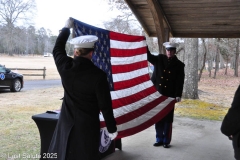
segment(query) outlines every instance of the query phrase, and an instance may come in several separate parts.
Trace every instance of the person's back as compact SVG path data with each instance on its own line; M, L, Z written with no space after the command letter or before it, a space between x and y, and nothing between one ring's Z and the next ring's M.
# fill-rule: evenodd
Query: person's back
M73 47L76 47L74 51L74 58L68 57L65 50L65 45L70 33L70 29L65 27L62 30L57 39L53 52L53 56L64 87L64 96L60 115L49 149L48 153L56 153L59 160L63 160L67 159L72 160L77 160L81 159L88 160L99 160L99 150L98 152L100 137L100 126L99 113L101 111L105 120L108 132L113 134L109 135L111 139L115 138L117 134L116 122L113 115L112 102L106 74L92 63L91 59L94 48L94 44L98 38L90 35L86 36L81 36L73 39L77 44Z
M99 115L98 100L99 97L96 96L96 91L99 92L103 92L102 96L106 95L110 96L110 91L105 88L99 88L101 87L105 87L108 85L106 80L107 78L106 74L101 70L94 65L91 61L85 58L81 57L77 57L76 60L78 64L75 64L74 67L69 70L64 71L60 74L64 75L62 77L62 82L65 89L65 93L64 97L66 97L66 103L73 103L72 106L76 106L80 110L95 116ZM69 100L70 98L72 102L67 101ZM101 83L105 83L104 85ZM103 93L106 92L108 93Z

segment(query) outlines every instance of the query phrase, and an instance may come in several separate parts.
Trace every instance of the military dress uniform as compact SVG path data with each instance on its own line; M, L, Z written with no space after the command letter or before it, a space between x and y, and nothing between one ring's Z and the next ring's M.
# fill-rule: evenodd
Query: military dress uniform
M94 65L90 59L78 56L73 59L66 54L65 47L68 38L70 34L70 28L63 28L56 41L53 51L53 55L56 66L61 78L64 91L64 96L60 116L54 132L48 152L53 154L57 154L57 158L53 157L52 159L63 160L99 160L99 150L98 152L100 137L100 125L99 114L101 109L109 133L113 133L117 131L116 122L113 115L112 104L110 92L106 74Z
M156 88L161 94L165 96L174 98L182 96L182 92L183 88L185 74L184 73L184 69L185 65L174 55L173 57L169 58L165 55L161 54L157 55L158 56L152 55L148 50L147 57L149 62L154 65L154 70L151 79L153 83ZM159 144L166 144L166 145L170 144L171 140L172 132L172 125L174 114L174 107L164 118L155 124L156 134L156 142Z

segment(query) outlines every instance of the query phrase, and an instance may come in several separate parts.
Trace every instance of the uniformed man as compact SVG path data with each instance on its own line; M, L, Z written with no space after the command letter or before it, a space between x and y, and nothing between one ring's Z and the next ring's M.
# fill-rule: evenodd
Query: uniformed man
M66 23L65 27L62 29L56 41L53 51L54 60L58 71L61 77L64 93L63 101L60 115L49 149L49 159L66 160L77 160L81 159L86 160L99 160L100 125L99 114L101 110L106 123L107 129L110 134L110 138L113 139L117 136L117 131L116 122L113 115L112 102L108 83L107 76L104 72L94 65L91 59L94 49L94 44L98 39L98 37L90 35L82 36L72 39L71 42L74 46L74 58L69 57L66 53L65 46L70 34L70 29L73 25L72 19L69 19Z
M153 83L156 88L162 95L175 98L178 103L179 101L180 103L182 94L185 74L184 69L185 65L176 57L176 49L178 45L179 44L175 43L166 42L162 44L164 45L166 50L166 54L153 55L148 51L147 56L149 62L154 65L154 70L151 79ZM156 143L153 144L153 146L162 146L162 144L164 148L169 148L170 146L171 139L172 135L172 125L174 114L174 107L164 118L155 124L156 136Z

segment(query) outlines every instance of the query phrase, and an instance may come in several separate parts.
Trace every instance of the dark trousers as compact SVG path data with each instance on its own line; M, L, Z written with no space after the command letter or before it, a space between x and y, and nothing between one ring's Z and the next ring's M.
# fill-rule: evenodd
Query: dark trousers
M165 144L170 144L172 136L172 123L170 122L160 121L155 124L156 136L156 142L159 142Z
M236 160L240 160L240 132L237 133L237 134L233 136L232 143L234 150L234 156Z

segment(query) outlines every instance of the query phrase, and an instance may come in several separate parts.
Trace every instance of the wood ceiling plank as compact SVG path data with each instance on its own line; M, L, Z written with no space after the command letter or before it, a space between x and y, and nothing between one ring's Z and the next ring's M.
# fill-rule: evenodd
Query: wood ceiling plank
M170 7L174 9L177 8L181 7L182 9L193 8L200 8L198 7L205 8L223 8L223 9L227 7L230 8L238 8L240 7L240 3L208 3L192 4L189 3L187 4L180 3L172 5L166 4L162 4L164 3L160 2L162 7L165 8L170 8Z
M157 0L161 2L161 4L169 4L173 5L178 4L200 4L213 3L217 3L215 4L222 3L239 3L239 1L237 0Z
M134 4L146 4L147 5L148 4L146 0L131 0L131 3Z
M172 21L171 25L175 24L176 25L187 24L191 25L195 25L195 26L200 25L195 23L197 22L201 22L200 26L201 25L238 25L240 22L240 20L235 20L235 21L224 19L218 20L214 20L214 21L210 19L205 19L201 20L196 18L195 20L183 19L177 19L174 21Z
M154 16L163 16L166 21L171 29L171 32L173 32L173 36L178 36L180 35L184 37L191 36L195 38L200 37L206 37L213 38L216 36L223 38L226 36L237 38L236 37L240 38L240 0L124 0L133 3L129 8L134 7L135 12L133 12L143 27L147 32L149 36L158 36L157 32L163 28L159 29L155 24L156 18L153 18L153 13L150 12L150 8L148 3L156 3L159 7L155 7L156 11L158 15Z
M174 37L189 38L238 38L240 37L240 33L239 32L237 33L217 33L205 32L202 32L198 33L179 33L174 35Z
M192 9L182 10L181 8L173 10L174 9L166 9L165 7L164 12L167 15L165 16L170 15L181 15L198 14L212 14L212 16L224 15L227 14L227 15L234 14L238 14L240 13L240 9L228 9L224 10L220 9L213 10L205 9L194 9L196 10Z
M146 33L149 34L150 34L148 27L148 25L142 20L141 15L140 17L137 11L134 6L134 5L131 0L125 0L125 1L134 14L137 19L142 26ZM155 30L156 32L156 29Z
M199 20L204 20L208 21L212 20L213 21L224 20L232 22L234 21L232 20L237 21L239 20L239 16L235 15L236 16L232 15L226 15L215 17L213 17L209 18L205 16L209 16L207 15L187 15L183 17L184 16L178 15L174 15L176 16L169 16L168 19L169 21L173 21L174 22L180 20L196 21L196 19Z

